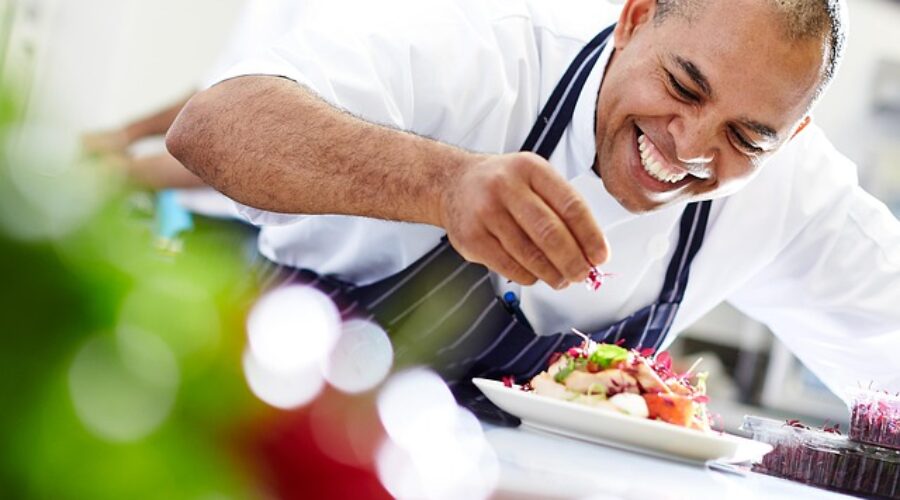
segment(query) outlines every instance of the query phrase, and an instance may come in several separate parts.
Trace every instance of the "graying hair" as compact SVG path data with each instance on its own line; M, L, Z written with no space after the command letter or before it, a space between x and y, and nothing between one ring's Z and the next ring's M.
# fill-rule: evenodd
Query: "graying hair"
M817 100L834 77L845 51L847 27L844 0L769 0L783 18L787 36L792 40L808 40L812 38L821 38L825 41L826 61L822 76L812 101ZM692 21L697 15L705 0L656 0L657 6L654 22L658 24L672 14L678 15Z

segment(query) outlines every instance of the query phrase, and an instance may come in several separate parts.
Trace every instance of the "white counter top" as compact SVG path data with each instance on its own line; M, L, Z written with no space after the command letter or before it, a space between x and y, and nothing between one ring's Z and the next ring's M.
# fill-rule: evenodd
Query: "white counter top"
M853 498L847 496L756 473L740 474L720 471L689 464L666 460L524 428L504 428L483 424L486 438L497 454L500 464L500 478L495 498L536 499L575 498L649 500L702 499L752 499Z

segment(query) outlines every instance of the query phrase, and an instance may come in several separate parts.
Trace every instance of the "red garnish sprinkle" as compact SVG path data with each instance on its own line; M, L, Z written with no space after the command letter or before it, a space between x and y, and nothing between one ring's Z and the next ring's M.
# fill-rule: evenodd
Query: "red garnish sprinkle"
M655 348L648 348L650 347L646 348L640 349L639 354L644 357L648 357L652 356L655 352Z
M834 434L841 435L841 433L839 429L841 424L837 423L832 426L827 425L827 423L823 426L822 430L825 432Z
M622 346L625 342L627 340L623 339L620 339L615 342L615 345L620 346Z
M601 288L604 282L605 278L613 276L611 273L605 273L595 267L589 271L589 274L585 280L585 283L589 290L596 291Z
M706 395L697 395L692 398L693 401L697 403L704 404L709 402L709 397Z
M657 353L653 367L663 379L674 378L674 374L672 371L672 360L670 355L665 351Z
M569 349L568 348L567 355L571 357L577 358L581 356L582 352L581 350L575 347L573 347Z
M665 350L657 355L656 360L657 364L667 369L671 369L672 362L671 357Z
M799 420L795 419L790 419L786 420L785 425L796 428L803 429L809 429L809 427L801 423Z
M502 376L502 381L505 387L510 388L512 388L514 384L514 378L512 375Z

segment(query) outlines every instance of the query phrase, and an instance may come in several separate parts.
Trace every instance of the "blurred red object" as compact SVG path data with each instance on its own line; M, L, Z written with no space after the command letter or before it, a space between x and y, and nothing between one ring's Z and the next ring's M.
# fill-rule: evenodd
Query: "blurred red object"
M273 411L253 422L241 440L240 451L258 476L257 480L266 492L277 498L286 500L315 498L338 499L388 499L392 498L380 483L374 465L374 455L385 434L380 424L372 396L347 396L329 388L324 391L311 405L295 411Z

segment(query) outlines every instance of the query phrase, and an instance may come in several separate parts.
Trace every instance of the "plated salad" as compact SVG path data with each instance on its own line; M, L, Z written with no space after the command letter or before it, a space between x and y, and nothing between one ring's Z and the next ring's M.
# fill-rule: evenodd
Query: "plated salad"
M629 350L618 345L592 342L587 336L576 331L586 339L582 344L551 357L548 368L520 388L540 395L609 410L640 418L653 419L688 428L706 431L711 429L710 414L707 410L706 373L693 373L696 364L683 374L673 372L671 359L666 352L654 353L651 349ZM512 387L512 380L505 377L504 384Z

